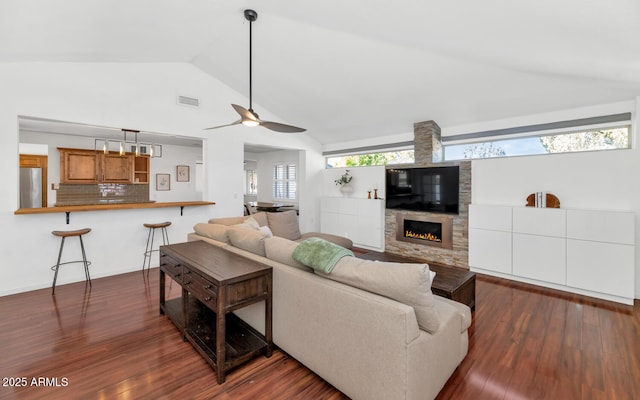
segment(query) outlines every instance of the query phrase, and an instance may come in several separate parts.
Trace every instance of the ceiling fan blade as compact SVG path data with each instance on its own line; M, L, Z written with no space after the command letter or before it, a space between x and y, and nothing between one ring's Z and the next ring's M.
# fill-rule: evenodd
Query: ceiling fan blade
M260 122L259 118L253 113L240 105L232 104L232 106L239 115L241 116L242 120L249 120L257 122Z
M206 130L211 130L220 128L230 126L241 124L242 120L239 120L232 123L218 126L207 128L203 129Z
M260 125L268 129L279 132L288 133L297 133L306 131L306 129L293 126L275 122L265 121L261 121Z

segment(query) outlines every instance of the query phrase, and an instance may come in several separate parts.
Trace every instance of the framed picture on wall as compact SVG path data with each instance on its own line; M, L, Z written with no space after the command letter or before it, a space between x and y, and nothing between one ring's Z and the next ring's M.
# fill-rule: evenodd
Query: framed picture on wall
M160 173L156 174L156 190L159 191L169 191L170 189L170 174L163 174Z
M147 155L149 154L150 148L149 146L140 144L139 150L138 154ZM135 143L134 145L130 145L130 151L135 154L137 149Z
M154 144L156 145L151 145L151 149L152 153L151 156L155 158L161 158L162 156L162 145Z
M189 166L185 165L179 165L178 164L176 174L177 172L177 179L176 177L177 182L189 182L190 180Z

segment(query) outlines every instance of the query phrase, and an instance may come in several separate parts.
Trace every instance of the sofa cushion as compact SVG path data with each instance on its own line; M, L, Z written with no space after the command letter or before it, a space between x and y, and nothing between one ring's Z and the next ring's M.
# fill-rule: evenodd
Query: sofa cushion
M439 329L440 321L434 302L431 286L430 271L427 264L382 262L359 259L354 257L344 257L338 261L330 274L316 273L331 279L390 298L413 307L415 312L418 325L427 332L434 333Z
M230 242L228 234L229 227L224 225L219 224L203 223L199 223L194 226L194 231L199 235L203 236L225 243L229 244Z
M267 226L268 224L267 217L265 212L259 212L248 216L232 217L212 218L208 220L209 223L214 224L218 224L230 226L240 224L242 223L250 217L254 219L254 220L258 222L259 226Z
M266 237L264 233L259 230L249 229L245 227L233 226L228 229L228 232L230 243L233 246L250 252L262 256L266 256L264 242Z
M298 243L290 240L275 236L265 240L265 247L266 257L272 260L297 268L310 272L314 270L293 259L292 255L295 249L298 245Z
M281 212L267 213L268 225L275 236L277 236L292 240L298 240L301 236L298 219L295 209L289 211Z
M305 240L312 237L317 237L328 241L348 249L353 249L353 241L345 237L326 233L316 232L308 232L301 235L302 238L295 240L299 242Z
M215 218L209 219L208 223L214 224L218 224L230 226L233 225L241 224L247 218L243 216L240 217L231 217Z

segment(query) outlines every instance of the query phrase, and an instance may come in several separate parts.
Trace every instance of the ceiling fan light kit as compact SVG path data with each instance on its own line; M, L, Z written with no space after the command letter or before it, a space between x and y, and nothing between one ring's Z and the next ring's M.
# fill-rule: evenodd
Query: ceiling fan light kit
M306 131L306 129L280 123L276 122L266 121L261 120L258 115L252 108L252 23L256 21L258 17L258 15L256 11L249 9L244 10L244 18L249 21L249 108L247 109L239 105L231 104L235 111L239 114L241 119L232 123L204 129L209 130L241 124L250 127L261 126L277 132L294 133L302 132Z

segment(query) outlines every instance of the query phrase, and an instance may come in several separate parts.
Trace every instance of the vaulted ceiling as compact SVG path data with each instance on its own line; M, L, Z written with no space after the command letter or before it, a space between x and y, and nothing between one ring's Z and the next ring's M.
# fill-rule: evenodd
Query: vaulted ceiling
M508 0L463 1L407 0L242 1L234 0L66 0L60 3L48 0L1 0L0 5L0 62L26 61L75 62L186 62L194 65L240 93L248 96L248 27L242 13L245 8L255 9L260 16L253 26L254 63L253 101L286 123L303 127L323 144L410 132L413 122L434 119L443 127L632 99L640 92L640 3L636 0L542 0L531 2ZM233 120L237 117L231 108L220 110L216 120Z

